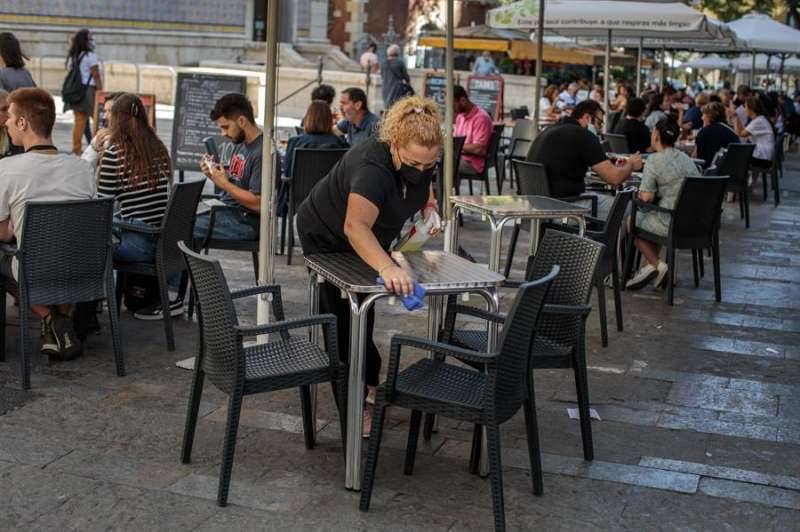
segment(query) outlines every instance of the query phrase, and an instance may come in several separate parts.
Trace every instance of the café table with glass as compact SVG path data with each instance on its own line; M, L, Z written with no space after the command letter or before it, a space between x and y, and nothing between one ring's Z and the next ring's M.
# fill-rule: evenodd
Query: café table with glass
M529 253L534 254L538 243L539 224L541 220L564 219L576 221L581 237L585 232L585 216L590 214L590 207L543 196L465 196L453 196L449 199L453 205L451 223L454 233L455 249L457 249L458 235L458 226L455 222L460 212L470 212L481 215L490 224L489 269L495 272L500 272L501 241L503 228L509 221L524 220L531 220L531 236Z
M318 283L327 282L340 289L350 304L350 335L346 424L346 461L345 488L359 490L361 485L362 420L365 384L367 315L378 299L396 297L377 281L378 274L354 253L331 253L305 256L305 262L310 272L309 279L308 300L309 314L318 314ZM411 272L416 280L425 289L428 306L428 335L431 340L437 340L442 306L447 295L469 293L484 297L490 311L497 311L499 299L498 291L505 279L502 275L450 253L442 251L417 251L419 252L392 253L393 260L400 266ZM497 335L497 324L490 324L488 351L494 350ZM310 331L312 341L318 341L318 330Z

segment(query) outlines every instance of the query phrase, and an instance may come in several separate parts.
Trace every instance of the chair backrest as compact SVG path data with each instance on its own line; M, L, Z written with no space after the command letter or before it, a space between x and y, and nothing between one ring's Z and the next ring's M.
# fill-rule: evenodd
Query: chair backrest
M206 180L197 180L174 184L171 191L156 248L156 261L165 269L167 276L176 272L181 272L185 270L183 257L177 245L179 241L192 242L196 210Z
M518 194L525 195L550 196L550 191L547 172L543 164L514 159L511 163L514 167L518 183Z
M604 139L602 140L601 141L601 147L604 153L607 153L612 152L611 148L610 143L608 140Z
M526 159L531 146L533 141L529 139L519 138L512 141L510 156L511 159Z
M292 165L292 177L291 200L295 210L308 195L316 183L326 176L348 150L344 149L329 149L297 148L294 153L294 157Z
M616 193L605 224L605 235L604 242L607 247L606 252L606 256L609 261L616 256L617 244L623 220L625 217L628 207L634 196L636 189L632 187L628 187L623 190Z
M629 145L626 136L622 134L606 133L605 132L604 137L609 143L611 153L612 152L620 154L626 154L630 153Z
M716 174L730 176L731 182L740 185L746 186L749 174L749 170L755 145L751 143L730 143L725 154L717 169Z
M201 331L201 340L204 346L200 362L202 368L213 384L226 393L230 393L237 382L243 382L245 367L241 353L241 342L237 335L235 328L238 323L237 315L222 268L218 260L191 251L183 241L177 245L182 253L191 278L191 284L198 301L198 314Z
M461 136L457 136L452 138L453 139L454 175L458 175L459 166L462 153L466 138L467 137Z
M520 139L525 140L532 141L535 136L534 120L521 118L516 120L512 131L511 140L512 144L516 140Z
M297 136L303 135L305 132L305 131L304 127L300 126L295 126L294 129L294 134Z
M499 423L511 417L518 411L528 393L528 380L530 376L530 360L537 325L549 288L559 272L559 266L554 265L548 274L536 280L524 283L520 286L504 325L501 338L496 370L495 411Z
M493 131L486 154L486 164L484 168L484 173L488 172L488 169L495 166L496 162L497 154L505 125L503 124L497 124L493 126Z
M22 290L26 290L29 303L47 305L91 301L106 297L106 274L110 274L112 249L111 233L113 212L113 197L96 199L55 202L29 202L26 206L21 240L19 278Z
M710 246L712 233L718 228L726 185L729 180L729 176L703 176L701 177L688 177L684 180L675 205L671 222L672 239L675 246L679 248L697 248Z
M613 131L616 127L619 121L622 116L622 111L618 111L614 112L613 111L608 113L606 119L607 131Z
M537 279L545 275L557 264L560 268L559 276L552 283L546 299L546 304L567 305L587 305L590 299L597 268L603 255L605 246L597 242L565 232L547 229L538 247L536 254L529 259L525 280ZM537 333L547 340L565 346L572 346L581 330L583 318L578 316L545 314L540 321L540 326Z

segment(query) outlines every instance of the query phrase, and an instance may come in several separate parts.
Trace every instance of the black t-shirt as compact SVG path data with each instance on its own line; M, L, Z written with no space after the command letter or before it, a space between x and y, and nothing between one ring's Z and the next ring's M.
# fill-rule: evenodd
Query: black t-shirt
M551 195L556 198L578 195L585 191L585 176L587 169L607 159L598 138L590 131L582 127L576 119L566 118L541 132L536 138L528 154L528 161L538 162L544 165L548 175Z
M364 197L380 210L372 230L382 247L387 250L394 239L398 237L405 222L424 206L429 196L430 180L424 180L417 185L405 184L394 166L388 145L376 139L370 139L352 148L334 167L328 175L315 185L310 194L298 208L297 227L305 253L325 253L353 251L344 233L344 224L349 194L354 193Z
M637 119L626 118L619 122L613 133L625 135L628 145L630 153L634 153L638 152L643 153L650 147L651 131L642 121Z
M728 144L740 142L739 138L731 128L721 123L715 123L702 128L698 133L696 138L697 156L705 161L704 168L710 166L716 153L722 148L726 148Z

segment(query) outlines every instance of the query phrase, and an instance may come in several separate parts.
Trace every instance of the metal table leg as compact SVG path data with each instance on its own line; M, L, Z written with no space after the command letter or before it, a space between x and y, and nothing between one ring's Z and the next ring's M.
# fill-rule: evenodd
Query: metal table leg
M362 422L365 384L365 376L367 315L376 300L390 294L384 293L368 295L359 305L357 294L348 294L351 311L350 322L350 353L348 383L346 469L345 488L355 490L360 490L361 476Z
M529 252L529 256L535 254L538 248L539 240L540 224L540 220L536 218L532 218L530 221L530 231Z
M502 231L505 225L511 218L502 218L496 221L493 217L489 216L490 230L490 239L489 262L488 266L490 270L499 273L500 269L500 261L502 242Z
M309 282L307 296L307 301L308 315L312 316L319 313L319 305L318 284L320 280L318 276L315 272L311 272L309 276ZM317 385L310 386L312 419L314 420L314 435L316 439L317 421L318 390ZM313 326L308 329L309 340L313 345L318 345L319 341L319 326Z

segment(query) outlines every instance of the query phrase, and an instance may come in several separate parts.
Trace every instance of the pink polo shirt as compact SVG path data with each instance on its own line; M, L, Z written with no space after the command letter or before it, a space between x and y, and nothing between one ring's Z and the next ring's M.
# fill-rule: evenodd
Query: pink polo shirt
M479 173L483 171L485 165L485 161L484 157L488 148L493 129L492 120L488 113L477 105L473 105L472 110L466 114L461 113L457 115L454 135L466 137L465 144L478 144L482 147L481 156L464 154L461 158L465 161L469 162L475 169Z

